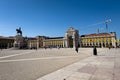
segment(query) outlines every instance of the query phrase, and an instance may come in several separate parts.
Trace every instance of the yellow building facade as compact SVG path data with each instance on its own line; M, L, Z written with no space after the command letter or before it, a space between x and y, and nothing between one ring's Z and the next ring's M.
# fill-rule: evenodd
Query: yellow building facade
M100 47L115 47L120 46L120 40L116 40L116 33L114 32L107 33L91 34L83 35L79 36L79 31L74 29L73 27L69 27L69 28L66 32L64 36L65 37L53 37L39 36L31 38L32 37L22 37L22 35L15 35L17 36L10 38L12 37L0 37L0 48L4 48L13 47L14 44L15 47L22 48L26 48L33 49L49 47L52 48L56 47L63 48L68 48L83 47L95 47L93 46Z
M43 46L50 47L64 47L64 41L62 37L58 37L56 38L51 38L44 40L43 41Z
M14 37L2 37L1 35L0 40L0 48L4 48L5 50L5 48L9 48L13 47L14 39Z
M49 37L44 39L43 42L43 46L46 47L57 47L64 48L64 47L68 48L72 47L70 48L78 47L79 43L80 45L79 40L79 33L77 29L76 31L73 27L69 27L69 28L66 32L64 37L55 37L49 38Z
M66 32L64 37L47 37L43 36L45 37L41 36L37 37L33 40L29 40L29 43L28 43L30 47L34 47L33 46L38 48L41 47L54 47L69 48L73 48L77 46L78 47L95 47L93 46L100 47L115 47L119 44L116 43L118 43L116 39L116 33L114 32L107 33L91 34L83 35L79 36L78 30L74 30L71 26Z
M119 47L120 49L120 39L117 39L117 47Z
M116 33L115 32L111 32L109 33L104 33L94 34L82 35L80 40L81 44L81 47L95 47L93 46L100 47L116 47Z

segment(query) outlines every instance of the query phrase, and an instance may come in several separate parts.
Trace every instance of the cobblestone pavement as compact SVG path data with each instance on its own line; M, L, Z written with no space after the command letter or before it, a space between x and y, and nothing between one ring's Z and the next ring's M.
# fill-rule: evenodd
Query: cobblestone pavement
M120 80L120 49L111 49L109 50L109 49L103 52L99 52L97 56L90 56L90 57L79 61L73 64L58 70L54 72L44 76L36 80Z

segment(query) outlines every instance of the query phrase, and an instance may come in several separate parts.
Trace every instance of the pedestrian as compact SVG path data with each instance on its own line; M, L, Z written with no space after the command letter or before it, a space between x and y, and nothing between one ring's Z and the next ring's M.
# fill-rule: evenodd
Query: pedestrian
M93 54L96 55L97 55L97 50L95 46L93 49Z
M78 47L76 47L75 50L78 54Z
M109 45L109 49L110 51L110 47Z

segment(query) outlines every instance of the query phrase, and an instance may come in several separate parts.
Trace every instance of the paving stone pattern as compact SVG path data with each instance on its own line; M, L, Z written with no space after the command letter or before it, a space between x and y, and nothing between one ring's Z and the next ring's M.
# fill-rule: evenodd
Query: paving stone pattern
M89 57L85 59L80 61L68 66L54 72L44 76L36 80L120 80L120 49L117 49L113 48L115 49L110 49L109 51L109 49L103 52L99 52L97 56L93 56L95 55Z

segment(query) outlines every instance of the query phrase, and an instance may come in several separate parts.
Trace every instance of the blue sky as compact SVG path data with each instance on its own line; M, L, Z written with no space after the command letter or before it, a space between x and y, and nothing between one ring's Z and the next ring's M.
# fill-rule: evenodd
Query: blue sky
M103 28L99 31L102 32L106 32L105 25L104 23L100 24L99 24L96 23L100 23L103 22L107 19L112 19L112 22L108 23L108 30L109 32L113 31L117 32L117 37L120 38L120 31L119 33L120 28L119 24L120 24L120 1L118 0L0 0L0 36L15 36L16 34L16 28L21 27L23 32L23 36L34 37L38 35L45 36L56 37L60 36L64 36L66 31L69 27L69 26L73 26L74 28L79 30L79 33L80 35L93 33L97 33L97 28ZM97 24L95 25L93 24Z

